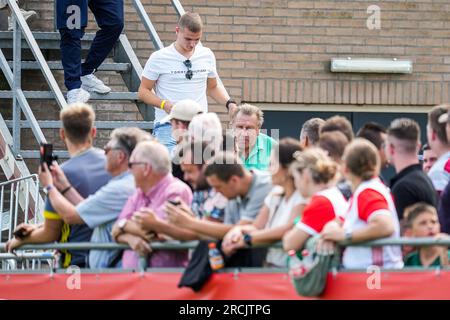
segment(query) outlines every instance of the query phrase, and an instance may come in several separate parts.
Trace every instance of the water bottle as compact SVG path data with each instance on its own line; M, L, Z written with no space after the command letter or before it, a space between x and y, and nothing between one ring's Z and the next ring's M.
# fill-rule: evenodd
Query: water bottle
M209 260L212 270L218 270L223 268L224 266L224 261L222 256L220 252L216 247L216 242L212 242L208 244L209 250L208 254L209 256Z
M305 272L304 266L302 261L298 258L295 250L290 250L288 253L289 257L288 264L289 270L289 274L291 278L297 278L303 275Z

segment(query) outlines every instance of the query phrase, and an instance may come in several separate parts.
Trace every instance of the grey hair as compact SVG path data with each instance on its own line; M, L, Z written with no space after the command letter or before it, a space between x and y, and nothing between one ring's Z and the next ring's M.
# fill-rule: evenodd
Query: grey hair
M304 123L301 130L300 136L300 140L302 140L308 137L309 142L313 145L317 144L319 140L320 132L321 128L324 124L325 122L326 121L320 118L311 118Z
M209 112L207 113L199 114L193 117L193 118L189 125L188 130L189 140L194 141L198 141L205 142L209 144L212 143L216 146L218 146L222 143L223 133L222 126L219 118L216 113Z
M136 152L139 156L140 160L147 161L151 165L153 170L157 173L161 175L165 175L172 172L172 165L168 149L160 143L156 141L144 141L139 143L136 147Z
M264 120L264 114L262 110L256 106L249 104L245 103L240 105L239 105L235 111L233 116L232 123L234 124L235 121L239 113L240 114L247 115L247 116L256 115L258 122L258 127L261 128L263 124Z

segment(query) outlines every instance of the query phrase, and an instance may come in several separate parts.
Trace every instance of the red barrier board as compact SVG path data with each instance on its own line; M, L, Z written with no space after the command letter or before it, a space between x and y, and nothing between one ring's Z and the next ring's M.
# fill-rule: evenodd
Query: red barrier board
M262 273L255 274L245 273L235 275L227 273L215 274L200 292L196 293L187 288L176 288L180 277L179 273L122 273L108 274L101 274L81 274L78 279L68 274L0 274L0 299L29 299L46 300L50 299L63 300L75 299L80 300L103 299L175 299L179 300L204 299L211 300L232 299L254 300L305 299L297 295L286 274ZM334 276L330 274L327 288L321 299L450 299L450 271L440 272L426 271L428 272L382 272L378 284L373 282L370 274L362 273L339 273Z

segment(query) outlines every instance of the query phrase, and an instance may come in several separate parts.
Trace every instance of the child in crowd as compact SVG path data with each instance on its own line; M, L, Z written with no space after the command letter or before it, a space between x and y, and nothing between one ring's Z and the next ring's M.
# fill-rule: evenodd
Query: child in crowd
M425 203L417 203L405 209L406 231L406 235L413 237L422 237L445 238L449 238L448 234L440 233L440 225L436 209L432 206ZM405 266L421 266L425 267L438 266L448 266L450 252L447 246L424 246L422 247L418 247L416 251L406 256L405 261Z

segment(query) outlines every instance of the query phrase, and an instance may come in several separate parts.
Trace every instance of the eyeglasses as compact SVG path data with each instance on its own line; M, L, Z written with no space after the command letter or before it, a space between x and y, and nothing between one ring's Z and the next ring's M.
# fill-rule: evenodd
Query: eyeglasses
M106 156L111 150L121 150L123 149L119 147L115 147L107 146L107 145L103 147L103 149Z
M128 164L128 168L131 169L133 169L131 168L135 165L148 165L148 163L146 162L129 162Z
M191 80L193 76L193 71L190 69L192 68L192 64L190 60L188 59L183 62L184 64L188 69L186 73L185 72L185 77L189 80Z

